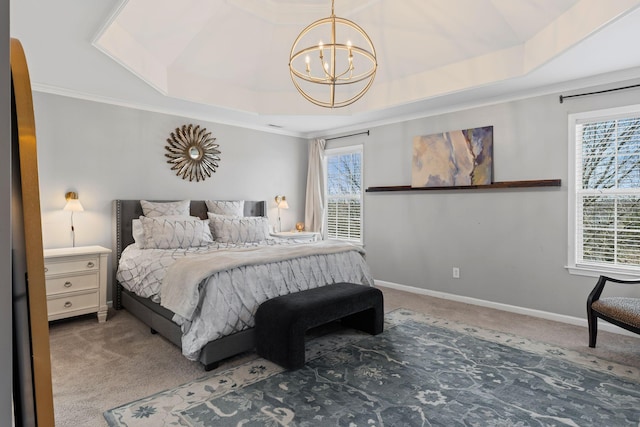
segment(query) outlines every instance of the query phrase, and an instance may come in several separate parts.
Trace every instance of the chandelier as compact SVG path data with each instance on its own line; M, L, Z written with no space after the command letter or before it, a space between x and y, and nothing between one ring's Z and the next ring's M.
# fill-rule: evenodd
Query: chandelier
M377 69L377 62L375 50L370 38L363 29L352 21L334 16L334 0L331 2L331 16L314 22L305 28L298 36L292 46L289 63L291 77L296 88L305 99L321 107L334 108L348 106L362 97L372 85Z

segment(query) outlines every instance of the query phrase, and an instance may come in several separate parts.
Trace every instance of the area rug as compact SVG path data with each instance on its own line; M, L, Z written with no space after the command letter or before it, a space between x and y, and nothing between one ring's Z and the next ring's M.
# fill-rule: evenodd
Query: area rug
M110 426L435 426L638 426L640 421L640 370L549 345L399 309L385 315L385 332L376 336L345 330L309 341L307 345L307 365L298 371L287 371L261 358L182 386L106 411L105 418Z

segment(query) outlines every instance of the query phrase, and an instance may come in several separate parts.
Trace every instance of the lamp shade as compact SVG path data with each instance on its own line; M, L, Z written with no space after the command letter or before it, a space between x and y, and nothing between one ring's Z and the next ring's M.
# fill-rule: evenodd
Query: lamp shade
M77 193L73 192L69 192L64 195L67 201L67 202L63 209L63 210L68 211L77 212L84 211L83 207L78 198Z
M278 195L276 197L275 195L275 200L276 204L279 209L287 209L289 208L288 203L286 199L286 196L282 196Z
M73 211L75 212L84 211L83 207L78 199L72 199L68 201L63 209L63 210L68 211Z

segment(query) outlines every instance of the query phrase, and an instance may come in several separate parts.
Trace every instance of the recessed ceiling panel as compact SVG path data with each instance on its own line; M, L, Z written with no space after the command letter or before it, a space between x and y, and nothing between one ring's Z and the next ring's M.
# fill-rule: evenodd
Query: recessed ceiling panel
M283 131L308 133L371 122L409 114L427 115L505 99L638 78L640 59L635 53L640 35L640 0L335 0L335 13L356 22L369 33L377 49L379 66L373 86L362 99L347 108L335 110L320 108L304 100L296 91L289 76L288 55L295 37L312 21L329 16L332 0L104 0L95 3L84 0L59 0L53 3L36 0L11 0L10 35L20 39L28 53L33 90L134 107L264 129L268 123L282 126Z

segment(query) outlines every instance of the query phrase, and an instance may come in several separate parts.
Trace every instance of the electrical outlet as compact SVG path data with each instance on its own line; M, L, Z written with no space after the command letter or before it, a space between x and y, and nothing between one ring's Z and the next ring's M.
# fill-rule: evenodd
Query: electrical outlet
M457 267L453 267L452 272L452 277L458 279L460 278L460 269Z

